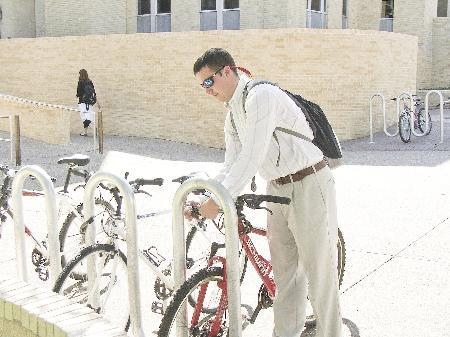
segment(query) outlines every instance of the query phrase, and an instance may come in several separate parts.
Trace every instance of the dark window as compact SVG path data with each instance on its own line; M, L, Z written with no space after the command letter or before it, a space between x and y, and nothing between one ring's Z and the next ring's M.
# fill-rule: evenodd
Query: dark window
M348 9L347 0L343 0L342 14L343 16L347 16L347 11Z
M394 0L382 0L382 18L393 18L394 16Z
M202 0L201 3L201 10L216 10L216 0Z
M447 17L448 5L448 0L438 0L437 16L440 17Z
M150 1L152 0L139 0L138 3L138 15L150 14Z
M157 5L157 13L171 13L171 0L158 0Z
M239 0L224 0L224 9L238 9L239 7Z

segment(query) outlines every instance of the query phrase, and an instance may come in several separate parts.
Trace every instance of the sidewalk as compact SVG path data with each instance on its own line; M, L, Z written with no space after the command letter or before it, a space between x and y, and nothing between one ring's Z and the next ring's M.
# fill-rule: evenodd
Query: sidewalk
M341 299L344 322L344 336L360 337L450 337L450 250L448 246L450 234L450 119L445 120L445 139L443 144L439 143L439 116L433 111L433 130L429 136L419 138L413 136L409 144L402 143L399 137L391 138L381 133L375 135L375 143L370 145L368 137L343 143L345 164L335 170L338 199L339 222L346 242L347 260ZM106 136L105 141L105 154L109 151L127 152L132 160L122 160L121 169L129 168L130 172L140 171L149 173L149 177L163 176L168 178L185 169L185 173L204 167L214 171L223 160L223 151L199 146L139 138ZM72 135L72 143L67 146L55 146L24 139L22 151L23 165L34 164L41 166L51 175L58 178L57 186L63 185L65 169L55 164L59 157L76 153L88 153L91 157L90 170L99 169L104 157L92 152L92 139ZM260 313L255 325L244 330L243 336L268 337L272 324L272 311L269 309ZM140 285L149 288L141 291L146 300L142 306L146 336L151 336L158 323L158 316L150 313L149 306L152 289L144 279ZM255 306L258 284L250 273L242 287L243 302ZM150 228L143 229L143 238L147 235L155 237L153 230L157 231L159 240L171 243L170 215L163 224ZM14 245L12 240L6 245L2 239L1 266L14 272ZM0 143L0 159L9 158L9 146ZM155 191L155 203L170 205L169 194L159 198ZM302 336L313 336L314 332L304 332ZM8 134L0 132L0 137L6 138ZM2 236L10 238L11 232ZM448 109L445 116L450 116Z

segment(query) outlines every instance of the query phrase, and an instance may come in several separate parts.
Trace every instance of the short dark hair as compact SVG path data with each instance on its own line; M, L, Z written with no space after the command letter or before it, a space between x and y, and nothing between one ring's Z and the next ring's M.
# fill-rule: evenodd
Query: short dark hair
M233 57L225 50L221 48L210 48L200 57L197 60L194 64L193 69L194 75L198 73L203 67L207 66L213 70L216 71L221 68L228 65L229 66L235 67L235 63ZM236 73L236 69L232 70Z

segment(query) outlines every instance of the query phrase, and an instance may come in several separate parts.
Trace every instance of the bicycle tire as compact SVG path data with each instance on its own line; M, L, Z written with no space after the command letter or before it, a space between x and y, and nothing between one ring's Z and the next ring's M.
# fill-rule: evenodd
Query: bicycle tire
M431 133L432 125L431 115L428 112L428 119L429 127L427 131L425 132L426 123L425 122L425 108L420 108L419 112L418 113L418 127L420 131L426 135L428 135Z
M81 304L86 304L88 295L87 292L87 282L88 280L86 268L86 260L88 256L94 254L101 258L100 263L96 266L98 272L101 267L101 273L98 273L95 283L99 289L100 296L105 295L102 300L105 306L100 305L98 308L91 308L96 312L104 315L106 303L109 299L113 286L117 285L119 279L117 275L117 264L108 264L117 256L124 267L123 271L127 271L127 258L121 250L110 244L96 244L83 248L76 257L69 262L63 269L61 273L58 277L52 290L76 301ZM125 314L127 318L123 318L125 331L128 331L130 324L130 316ZM126 275L122 275L123 281L126 285L128 281ZM116 317L118 313L113 313L111 318L117 321ZM75 271L76 267L85 272ZM85 275L81 278L73 276L76 275ZM111 275L115 275L114 280L111 280ZM106 283L103 287L103 277ZM110 273L107 265L112 269ZM123 294L123 289L118 290Z
M68 236L69 230L72 226L73 222L77 218L76 214L72 210L67 216L60 230L59 235L60 244L61 260L61 265L63 269L70 259L65 257L67 256L63 253L67 250L66 248L66 244ZM106 212L109 214L115 214L115 209L110 203L105 200L100 198L95 198L95 205L100 205L105 208ZM79 237L78 243L84 242L84 238L80 232L79 228L77 228L76 231L78 233ZM77 211L81 214L83 208L83 204L77 205ZM93 216L96 217L97 215Z
M338 227L338 236L337 251L338 253L337 257L338 259L337 263L338 275L338 286L340 287L342 284L345 270L346 258L346 250L345 243L342 232ZM315 315L307 315L306 318L305 323L305 327L307 328L311 328L315 326L316 324L316 320L314 316Z
M216 281L221 282L223 279L223 268L219 267L208 267L200 270L189 278L175 293L171 302L167 308L159 326L158 337L166 337L175 336L175 319L182 305L188 300L189 296L193 291L206 282ZM206 312L206 317L199 321L207 324L207 317L212 315L207 313ZM209 286L208 289L214 289L221 290L218 286L213 287ZM205 312L202 308L201 314L205 314ZM189 313L188 315L188 321L190 321ZM227 335L225 330L223 336ZM222 317L226 317L225 313ZM226 323L222 326L226 327ZM204 336L199 334L197 336Z
M399 117L398 124L399 135L401 139L404 143L406 143L410 142L411 134L411 128L408 111L403 110Z

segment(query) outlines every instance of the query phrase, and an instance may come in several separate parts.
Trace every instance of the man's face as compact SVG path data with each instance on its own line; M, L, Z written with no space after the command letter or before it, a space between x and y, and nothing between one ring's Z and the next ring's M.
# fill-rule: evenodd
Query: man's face
M233 94L236 87L237 83L236 79L232 75L232 71L228 65L224 67L219 69L212 69L205 65L199 72L195 74L195 76L199 83L203 87L207 94L212 96L218 100L222 102L228 102L231 98ZM208 88L211 81L214 83Z

